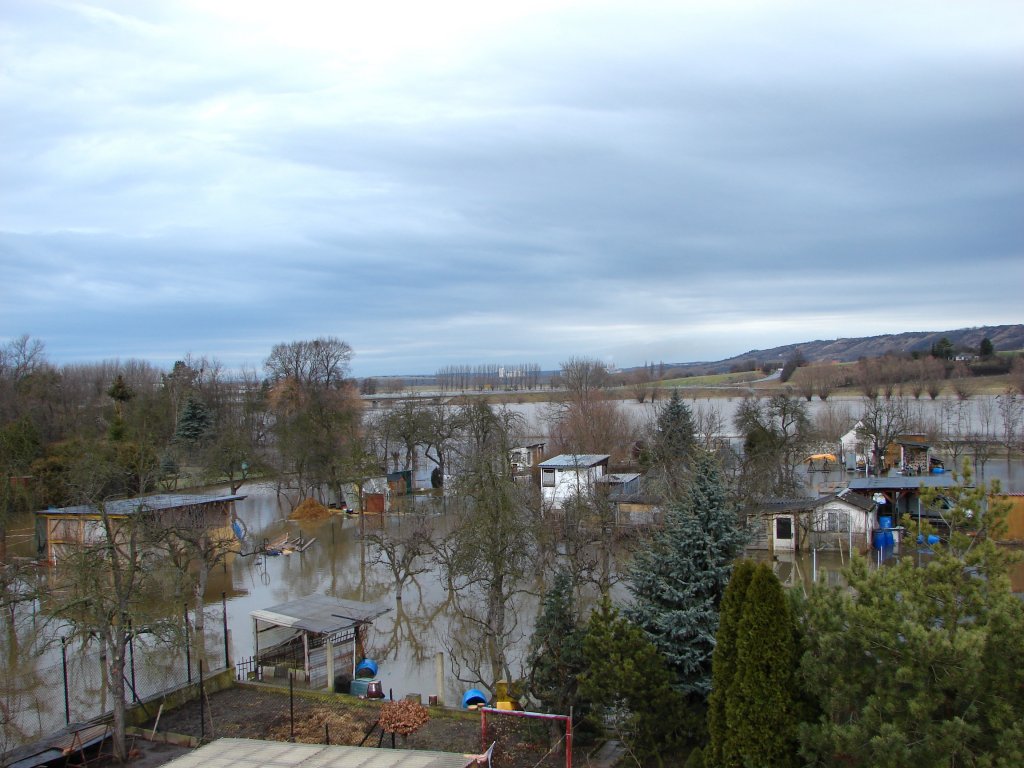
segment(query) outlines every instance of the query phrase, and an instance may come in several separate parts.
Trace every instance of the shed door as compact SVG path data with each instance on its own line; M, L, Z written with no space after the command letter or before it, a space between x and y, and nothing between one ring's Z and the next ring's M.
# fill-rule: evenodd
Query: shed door
M793 537L793 533L792 518L788 517L776 517L776 538L779 540L791 540Z

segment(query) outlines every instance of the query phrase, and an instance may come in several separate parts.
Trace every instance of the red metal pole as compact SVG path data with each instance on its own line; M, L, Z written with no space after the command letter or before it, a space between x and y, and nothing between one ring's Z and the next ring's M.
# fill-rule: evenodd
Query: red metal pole
M481 752L486 751L486 709L481 709Z
M566 721L566 768L572 768L572 744L573 740L572 727L572 716L570 715Z

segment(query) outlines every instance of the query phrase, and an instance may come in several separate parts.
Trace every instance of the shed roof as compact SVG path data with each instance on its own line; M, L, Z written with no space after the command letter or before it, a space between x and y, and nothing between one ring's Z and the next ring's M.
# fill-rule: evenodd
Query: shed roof
M104 507L109 516L124 517L136 514L141 511L164 511L221 502L231 502L244 499L246 495L180 494L162 494L126 499L118 499L105 502ZM100 513L97 505L86 504L59 508L52 508L36 511L37 515L71 516L76 515L96 515Z
M610 455L596 454L561 454L538 464L542 468L589 468L606 462L610 460Z
M476 762L474 756L452 753L417 750L391 749L278 742L252 739L220 738L166 764L171 768L208 768L212 766L235 766L239 768L258 768L264 766L278 766L292 768L402 768L464 768Z
M929 488L946 488L956 485L956 479L950 474L942 474L938 475L906 476L855 478L849 481L849 489L854 491L915 490L922 487Z
M383 604L338 599L324 595L310 595L267 608L253 611L249 614L254 619L274 625L292 628L319 634L330 634L372 621L391 609Z

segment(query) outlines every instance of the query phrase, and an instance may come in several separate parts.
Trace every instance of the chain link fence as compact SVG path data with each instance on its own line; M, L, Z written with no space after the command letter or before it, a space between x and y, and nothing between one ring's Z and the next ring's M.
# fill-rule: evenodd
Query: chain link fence
M113 702L104 681L109 666L96 641L83 644L57 638L45 653L29 654L16 646L12 634L2 644L6 659L0 668L0 754L59 731L69 724L89 722L112 715ZM146 716L156 716L162 697L198 681L200 658L196 652L194 611L183 605L180 620L180 631L171 643L144 634L134 637L126 650L125 671L125 701L130 706L140 706ZM208 673L224 669L230 664L227 628L229 622L224 601L205 608L203 647Z

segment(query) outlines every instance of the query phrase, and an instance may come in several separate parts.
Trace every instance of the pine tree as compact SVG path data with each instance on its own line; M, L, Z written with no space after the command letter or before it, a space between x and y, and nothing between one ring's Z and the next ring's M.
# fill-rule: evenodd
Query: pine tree
M662 757L682 753L686 735L680 725L688 716L685 699L673 688L673 676L662 656L641 630L620 615L606 595L590 617L583 642L585 669L579 680L579 696L589 707L599 726L610 729L630 750L638 762L649 761L653 764L663 765Z
M670 399L658 414L656 425L655 448L655 460L660 464L668 466L685 461L695 446L695 430L691 411L689 407L680 397L677 389L673 389Z
M718 625L719 606L729 580L733 562L741 551L746 537L737 527L734 512L726 500L719 470L713 458L705 452L699 451L693 455L693 475L682 499L667 510L664 528L655 534L651 547L634 556L629 577L629 588L635 601L627 611L628 618L640 627L663 654L676 676L676 687L702 704L711 689L711 662Z
M211 415L204 403L193 396L189 395L178 422L175 434L175 438L189 445L194 446L204 440L210 435L213 424Z
M739 762L724 765L766 765L783 767L795 765L797 750L793 675L797 664L792 615L789 611L789 602L778 579L767 564L761 562L750 579L736 636L736 670L726 695L725 714L727 732L722 752L726 761L738 756Z
M736 672L737 638L748 590L756 568L751 560L741 560L734 569L720 607L720 618L712 664L712 690L709 698L708 721L709 745L705 761L716 768L740 765L735 755L725 756L725 747L729 733L726 721L726 709L728 693Z
M531 641L528 661L529 675L529 692L542 704L544 711L562 714L566 714L575 702L579 675L584 670L583 655L583 631L577 626L571 579L568 570L561 568L556 573L553 585L544 598L542 612L537 621Z
M1008 507L994 500L999 492L966 476L959 485L940 490L952 507L943 511L950 530L921 567L910 556L889 567L871 570L862 559L855 559L847 574L849 591L818 587L808 601L806 644L800 667L801 682L821 704L822 716L800 728L801 752L813 764L904 765L1023 765L1024 756L1024 604L1010 591L1009 564L1015 553L996 544ZM924 493L924 503L933 502L935 494Z

